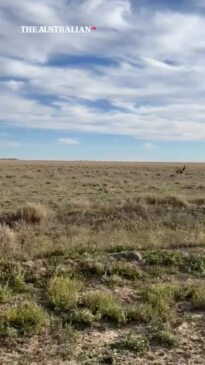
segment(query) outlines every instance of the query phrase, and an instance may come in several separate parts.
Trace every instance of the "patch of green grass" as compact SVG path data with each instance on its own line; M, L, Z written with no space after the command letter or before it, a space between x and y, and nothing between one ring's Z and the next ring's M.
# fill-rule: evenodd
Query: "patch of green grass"
M140 279L144 277L145 275L140 268L138 268L135 264L127 262L118 261L111 263L108 265L107 272L110 275L116 274L124 278L131 280Z
M48 287L48 295L50 303L55 309L60 310L66 311L70 309L75 308L77 304L79 293L79 292L83 285L82 282L77 279L61 276L54 276L50 281Z
M17 262L12 261L3 259L1 259L0 264L0 282L7 285L12 288L12 290L16 292L17 293L21 293L27 291L27 286L24 279L25 278L25 274L23 269L21 265Z
M175 302L175 292L176 288L174 285L164 284L155 284L145 289L142 293L142 298L145 303L150 304L147 308L148 313L151 319L155 321L168 321L172 319L175 315L173 306Z
M98 322L101 318L101 314L99 313L95 314L95 315L87 308L80 308L76 309L69 314L69 320L73 323L88 325L91 325Z
M125 323L126 319L124 311L122 307L122 306L117 299L112 293L95 290L97 291L92 291L85 294L84 299L84 303L85 307L89 308L93 314L96 314L102 316L102 318L106 318L111 320L119 324Z
M180 253L176 252L168 251L154 251L146 253L145 252L144 258L143 256L145 264L150 265L154 265L173 266L179 266L182 261L182 257Z
M177 301L189 300L192 295L192 285L182 285L178 282L174 282L166 284L164 283L153 284L142 290L140 299L139 303L133 304L126 306L126 315L127 321L138 321L146 323L151 322L167 322L175 320L176 316L175 305Z
M178 345L178 339L173 333L173 332L167 329L168 330L164 329L166 330L160 330L154 334L154 335L152 339L156 344L167 348L176 348Z
M129 334L124 337L120 339L117 343L113 344L112 347L113 347L120 350L128 350L133 352L137 355L144 355L149 349L149 342L145 336Z
M0 333L4 335L8 335L12 330L20 335L30 334L38 332L44 327L49 326L49 317L47 313L39 306L35 302L31 301L26 301L18 306L7 309L1 313L0 318Z
M142 292L142 296L145 301L151 303L149 304L156 305L158 302L158 300L162 299L166 301L169 305L170 304L172 303L174 299L175 289L176 288L174 285L170 284L158 283L160 284L155 284L151 285Z
M11 285L13 290L18 293L26 292L28 289L28 288L25 282L25 276L23 272L19 272L15 277L14 276L11 282Z
M9 286L4 286L0 285L0 303L5 303L10 301L12 297L12 295L11 290L7 287Z
M205 308L205 285L203 284L198 286L193 287L191 299L191 303L194 309L200 309L204 310Z
M126 310L126 317L128 322L137 321L147 323L152 320L152 317L153 309L150 305L146 303L142 304L143 303L137 303L139 304L135 304L129 305L127 306L125 312Z
M205 274L205 256L201 255L190 255L184 258L183 266L183 270L191 274L199 274L204 276Z
M107 264L100 261L92 260L86 260L81 262L81 266L80 268L81 272L87 275L94 275L99 277L106 276L117 275L121 277L126 279L133 280L140 278L143 278L145 274L134 264L129 262L120 261L116 261L107 263Z

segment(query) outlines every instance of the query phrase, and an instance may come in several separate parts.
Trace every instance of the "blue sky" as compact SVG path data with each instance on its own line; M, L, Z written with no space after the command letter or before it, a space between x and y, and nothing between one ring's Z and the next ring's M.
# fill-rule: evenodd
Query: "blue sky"
M15 0L0 0L0 157L15 157L24 159L97 160L164 161L205 161L205 12L205 0L69 0ZM87 34L21 34L20 25L79 25L96 25L97 30Z

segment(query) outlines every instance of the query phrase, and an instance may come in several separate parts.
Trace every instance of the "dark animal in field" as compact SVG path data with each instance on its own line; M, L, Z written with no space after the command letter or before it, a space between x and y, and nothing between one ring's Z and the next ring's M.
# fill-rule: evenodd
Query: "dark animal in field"
M183 168L179 168L176 170L176 174L181 174L185 171L186 167L184 164Z

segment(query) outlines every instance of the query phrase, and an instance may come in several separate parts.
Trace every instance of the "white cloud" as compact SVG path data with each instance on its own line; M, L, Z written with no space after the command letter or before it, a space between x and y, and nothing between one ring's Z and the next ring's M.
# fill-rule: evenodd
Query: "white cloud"
M71 138L59 138L58 141L59 144L68 145L78 145L79 143L79 141L75 139Z
M1 94L0 105L1 111L0 122L26 127L116 134L128 135L147 140L205 140L205 109L204 105L205 79L205 14L193 14L167 10L151 10L147 6L133 8L130 0L81 0L71 1L61 0L57 3L53 0L37 0L33 3L23 0L15 3L11 0L1 0L0 9L0 35L5 39L0 44L0 58ZM28 35L19 33L19 25L30 24L89 24L97 26L97 31L87 35L83 34ZM84 56L106 57L118 63L107 66L102 64L84 68L76 65L69 67L56 65L51 67L47 64L49 58L59 54ZM98 107L99 99L107 102L111 107L104 111ZM62 137L60 143L72 144L72 139ZM55 99L47 103L43 101L47 94Z

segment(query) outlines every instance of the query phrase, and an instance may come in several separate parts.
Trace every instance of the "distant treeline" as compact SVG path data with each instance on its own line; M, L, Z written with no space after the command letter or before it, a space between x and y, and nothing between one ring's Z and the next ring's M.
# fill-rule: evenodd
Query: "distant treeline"
M0 160L20 160L17 158L0 158Z

